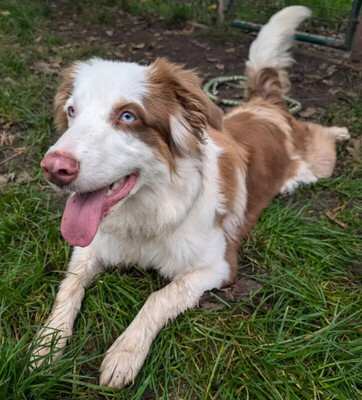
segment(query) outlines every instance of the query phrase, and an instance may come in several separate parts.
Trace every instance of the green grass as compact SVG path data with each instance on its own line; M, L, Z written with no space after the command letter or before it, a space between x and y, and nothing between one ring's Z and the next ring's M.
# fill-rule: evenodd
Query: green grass
M106 351L113 341L130 323L151 293L166 284L157 274L136 269L108 273L92 284L87 291L71 342L62 358L31 373L28 349L37 330L49 315L59 283L63 277L71 251L60 235L60 213L57 196L45 183L39 168L41 157L55 137L51 117L51 100L58 77L37 67L39 62L49 63L49 59L62 55L62 66L79 57L107 54L108 50L97 44L75 47L76 39L72 40L51 28L57 14L47 2L31 0L26 2L4 1L0 6L0 30L3 45L0 51L0 76L12 79L0 83L0 124L11 123L16 147L26 147L26 152L6 164L7 171L17 176L25 170L31 175L28 180L11 182L0 188L0 399L159 399L334 399L351 400L361 397L362 376L361 371L361 241L362 185L360 160L349 156L344 145L339 147L341 175L298 190L293 196L280 196L265 210L240 253L240 275L253 268L253 277L263 287L243 302L227 304L224 310L192 310L179 317L162 331L155 341L144 366L132 386L119 391L98 387L99 367ZM349 126L356 139L362 130L362 99L350 96L344 106L336 103L327 107L319 122ZM106 7L97 19L102 24L113 18ZM329 210L346 226L342 228L326 215ZM107 1L108 6L113 8L114 2Z

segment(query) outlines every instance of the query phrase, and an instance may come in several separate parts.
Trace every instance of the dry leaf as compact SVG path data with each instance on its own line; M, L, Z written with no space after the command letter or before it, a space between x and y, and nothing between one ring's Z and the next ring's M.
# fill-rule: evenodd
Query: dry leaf
M329 86L333 86L334 82L333 84L333 80L324 79L322 82L326 85Z
M199 42L196 40L190 40L191 43L195 45L204 49L206 49L208 46L208 44Z
M10 12L6 10L4 11L3 11L0 13L4 16L9 16L10 14Z
M6 146L12 146L14 142L15 138L15 134L10 132L9 131L10 128L12 124L12 122L8 122L2 126L2 131L0 134L0 145L1 147Z
M227 84L226 84L228 88L231 88L239 90L245 89L247 85L246 82L242 82L238 83L234 82L227 82Z
M225 67L225 65L223 64L216 64L216 68L219 70L223 70Z
M327 68L327 74L330 76L334 74L337 70L337 67L335 65L331 65L331 66Z
M104 32L108 35L106 36L112 37L114 35L114 31L112 30L107 30Z
M346 148L350 155L355 159L360 162L362 162L362 136L358 137L360 138L352 138L350 139Z
M16 174L14 172L12 173L7 174L7 182L11 182L15 181Z
M12 121L11 121L7 123L2 126L3 131L8 131L12 124Z
M30 181L32 177L31 176L27 171L25 171L21 172L18 176L16 180L18 182L16 183L20 183L29 182Z
M185 35L190 35L194 32L195 28L195 26L190 26L190 28L186 28L182 30L182 33Z
M320 74L316 73L315 74L311 73L305 76L304 82L312 82L316 80L320 80L321 78Z
M131 47L134 49L143 49L145 47L145 43L138 43L140 44L135 44Z
M314 115L318 112L316 108L312 107L308 107L305 111L300 112L300 115L303 117L308 118Z
M59 73L60 69L60 64L55 61L51 61L50 59L51 62L40 61L35 63L33 69L36 71L34 72L39 72L47 74L55 74Z
M4 131L0 134L0 146L12 146L13 144L15 139L15 135L11 134L10 132Z
M229 48L224 51L227 53L235 53L236 49L233 47L231 48Z
M17 82L12 78L10 77L6 77L5 79L4 77L4 81L8 83L12 83L13 84Z
M208 26L200 23L196 21L192 20L191 21L187 21L187 25L188 24L194 27L204 29L208 29Z
M55 66L55 64L58 64L58 66L62 63L63 59L61 55L57 54L55 57L55 63L54 61L53 66Z
M7 182L7 180L5 176L6 175L0 174L0 186L3 185L5 185Z

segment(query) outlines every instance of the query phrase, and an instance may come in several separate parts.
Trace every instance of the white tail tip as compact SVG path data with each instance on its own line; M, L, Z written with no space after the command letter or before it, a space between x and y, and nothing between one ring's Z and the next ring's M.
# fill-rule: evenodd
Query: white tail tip
M268 68L281 69L286 68L292 64L293 60L289 52L289 50L292 45L296 29L304 20L312 15L311 11L307 7L301 6L291 6L283 9L272 16L266 25L263 26L258 35L256 40L251 45L249 53L249 59L246 64L247 68L256 69Z

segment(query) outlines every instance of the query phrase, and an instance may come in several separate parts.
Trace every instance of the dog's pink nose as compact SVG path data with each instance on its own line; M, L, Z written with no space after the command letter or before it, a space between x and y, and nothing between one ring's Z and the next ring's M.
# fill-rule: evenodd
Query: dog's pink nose
M79 169L79 162L69 153L59 151L55 151L55 152L47 154L42 161L40 165L44 172L46 179L55 184L61 187L70 183L77 177Z

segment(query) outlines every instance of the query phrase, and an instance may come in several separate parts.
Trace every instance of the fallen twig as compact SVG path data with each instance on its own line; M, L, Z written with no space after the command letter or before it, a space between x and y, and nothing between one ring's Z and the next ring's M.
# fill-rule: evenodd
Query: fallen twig
M346 228L346 226L343 222L339 220L329 211L328 210L325 214L334 222L343 228Z
M0 166L4 165L5 164L9 161L15 158L21 154L25 151L25 148L22 148L18 150L18 152L9 157L4 160L0 162Z

